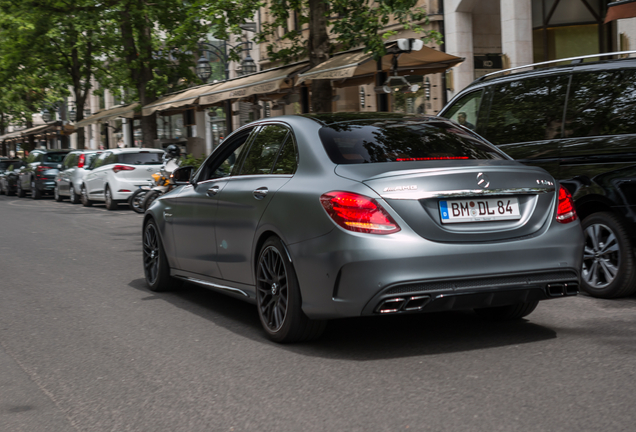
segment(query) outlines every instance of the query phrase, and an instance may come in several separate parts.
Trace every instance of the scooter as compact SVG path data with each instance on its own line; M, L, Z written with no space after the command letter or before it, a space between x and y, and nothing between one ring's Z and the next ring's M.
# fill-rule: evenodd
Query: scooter
M130 207L137 213L142 214L155 199L173 188L173 184L170 180L170 175L175 169L179 167L181 163L180 156L180 151L178 147L174 145L169 145L163 157L164 161L159 172L152 174L154 186L145 186L138 189L132 194L129 200ZM148 196L152 198L147 201Z

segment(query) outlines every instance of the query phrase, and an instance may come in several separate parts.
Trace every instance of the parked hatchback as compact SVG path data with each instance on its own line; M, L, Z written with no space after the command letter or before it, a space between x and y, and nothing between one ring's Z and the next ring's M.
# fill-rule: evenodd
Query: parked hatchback
M64 159L61 165L60 170L55 180L55 189L54 194L56 201L61 201L68 196L71 203L76 204L80 203L81 191L81 187L85 174L93 159L103 152L102 151L86 150L77 150L69 153Z
M17 184L17 176L19 171L23 166L22 160L18 159L2 159L0 162L0 194L11 195L15 195Z
M94 159L89 167L81 187L81 198L83 206L90 206L95 201L104 202L107 209L112 210L116 209L119 203L125 203L134 191L140 187L152 185L152 174L158 171L163 161L164 151L159 149L124 148L107 150Z
M20 172L17 187L17 193L19 197L23 197L30 191L32 199L39 199L45 194L53 193L55 185L55 179L59 171L59 166L70 150L56 149L38 149L31 151L26 160L25 168Z
M456 120L478 133L522 163L543 167L568 188L574 197L577 213L581 217L586 241L582 271L582 289L594 296L609 298L630 295L636 291L636 260L634 254L636 232L636 57L590 63L581 62L592 55L568 60L569 64L544 69L532 70L517 68L480 78L461 92L440 112L440 116Z

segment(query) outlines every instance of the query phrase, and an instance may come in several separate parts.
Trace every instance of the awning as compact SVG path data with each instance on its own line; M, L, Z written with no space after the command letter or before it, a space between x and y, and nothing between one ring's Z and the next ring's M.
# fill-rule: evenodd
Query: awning
M604 23L607 23L617 19L620 19L636 17L636 0L628 0L624 1L619 1L613 2L608 4L608 8L606 16Z
M292 87L293 83L292 77L297 73L308 66L308 62L301 62L295 64L267 70L221 83L211 91L201 96L199 102L200 105L211 105L224 100L232 99L243 98L257 94L265 94L274 93Z
M299 74L298 84L312 80L328 79L334 81L339 81L343 84L348 81L353 85L359 84L361 78L366 78L366 81L372 82L377 69L377 62L373 60L373 54L363 52L359 50L350 51L337 55L304 73ZM442 72L462 62L464 59L428 47L424 47L419 51L406 52L399 55L397 72L401 75L421 75ZM382 56L382 70L386 72L391 71L393 54L389 53Z
M63 125L61 121L57 121L48 124L40 125L18 131L13 132L0 136L0 141L10 140L21 141L21 139L32 135L43 135L49 132L52 132L64 134L69 134L74 131L74 127L70 125Z
M76 123L75 126L77 128L84 127L99 121L106 121L116 117L127 118L134 118L136 109L139 105L139 103L132 103L134 104L122 105L116 106L109 109L102 110Z
M208 93L221 84L212 84L210 85L206 85L193 88L174 94L168 95L150 104L143 107L143 116L148 116L157 111L163 111L182 107L190 105L196 104L200 95Z

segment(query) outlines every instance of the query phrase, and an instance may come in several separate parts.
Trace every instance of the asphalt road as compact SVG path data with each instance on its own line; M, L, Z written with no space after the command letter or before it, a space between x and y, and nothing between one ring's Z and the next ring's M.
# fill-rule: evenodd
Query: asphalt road
M141 263L141 217L123 206L116 212L94 207L0 196L0 431L118 431L422 431L636 431L636 298L608 301L581 296L544 302L524 321L503 324L484 322L470 312L339 320L330 323L324 337L312 343L280 346L265 339L254 306L189 284L175 293L153 294L145 288Z

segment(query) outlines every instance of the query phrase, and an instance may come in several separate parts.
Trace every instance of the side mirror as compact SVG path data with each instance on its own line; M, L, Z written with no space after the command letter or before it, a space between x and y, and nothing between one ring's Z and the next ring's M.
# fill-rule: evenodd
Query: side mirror
M178 186L182 185L186 185L190 183L190 180L194 170L194 166L184 166L178 168L173 171L170 177L173 183Z

